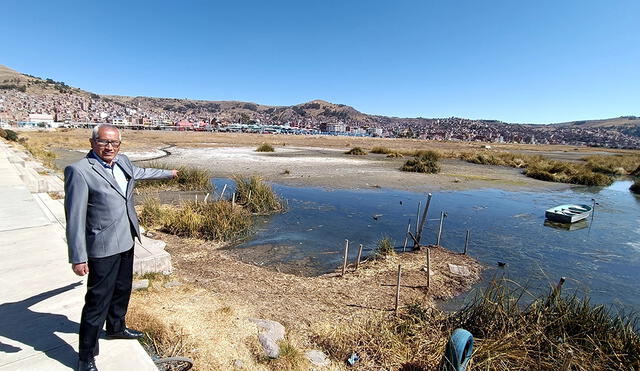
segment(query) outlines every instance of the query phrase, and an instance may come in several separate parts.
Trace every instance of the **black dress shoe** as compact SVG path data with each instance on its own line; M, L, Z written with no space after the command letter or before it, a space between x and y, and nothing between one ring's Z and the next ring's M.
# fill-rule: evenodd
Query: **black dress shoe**
M86 361L80 360L79 359L78 366L78 371L98 371L98 370L95 364L95 360L93 357Z
M144 333L139 331L128 328L125 328L123 331L119 332L111 333L107 333L106 336L107 339L138 339L144 336Z

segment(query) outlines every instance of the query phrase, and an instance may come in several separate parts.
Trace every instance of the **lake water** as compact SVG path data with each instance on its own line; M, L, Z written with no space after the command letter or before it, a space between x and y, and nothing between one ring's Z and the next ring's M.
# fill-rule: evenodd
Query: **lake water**
M453 251L462 251L467 228L471 231L468 253L487 267L482 285L495 275L505 275L537 293L556 283L561 276L567 277L565 289L588 293L594 303L611 304L618 308L640 310L640 198L628 191L631 181L619 181L608 187L578 187L563 191L549 192L513 192L491 189L434 193L423 235L423 244L435 243L441 210L447 212L440 244ZM350 260L354 260L358 244L363 244L365 254L370 254L378 240L388 235L401 250L409 219L414 232L418 202L426 203L426 194L386 189L358 190L333 190L318 188L299 188L273 184L274 190L288 202L288 212L269 217L258 218L255 233L251 239L234 248L240 258L245 261L296 274L313 275L331 271L341 265L345 238L351 241ZM549 207L567 203L590 204L593 197L598 203L593 218L569 230L545 225L544 212ZM230 180L215 179L216 189L220 190L222 184ZM497 261L506 262L506 267L497 267Z

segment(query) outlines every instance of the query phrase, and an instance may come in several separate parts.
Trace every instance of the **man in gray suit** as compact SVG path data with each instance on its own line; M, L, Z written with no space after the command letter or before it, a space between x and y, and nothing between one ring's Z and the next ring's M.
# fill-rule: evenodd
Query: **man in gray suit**
M88 275L87 291L82 312L79 335L79 370L97 370L94 357L98 354L98 338L106 320L107 339L138 339L143 333L126 327L125 318L131 292L132 282L134 238L141 238L132 194L136 179L167 179L178 176L178 171L135 167L125 155L118 155L121 139L119 129L110 125L100 125L94 128L90 141L92 150L81 160L65 168L65 214L67 223L66 232L69 256L73 271L80 276Z

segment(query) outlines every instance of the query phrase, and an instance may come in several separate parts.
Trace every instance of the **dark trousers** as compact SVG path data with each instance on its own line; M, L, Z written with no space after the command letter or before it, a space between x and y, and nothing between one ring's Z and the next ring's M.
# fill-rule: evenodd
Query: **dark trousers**
M125 329L125 317L131 293L132 283L134 249L132 248L126 252L102 258L89 258L88 263L89 269L87 291L85 298L85 304L82 311L79 335L79 359L85 361L99 353L98 342L101 330L106 320L106 329L108 333L119 332Z

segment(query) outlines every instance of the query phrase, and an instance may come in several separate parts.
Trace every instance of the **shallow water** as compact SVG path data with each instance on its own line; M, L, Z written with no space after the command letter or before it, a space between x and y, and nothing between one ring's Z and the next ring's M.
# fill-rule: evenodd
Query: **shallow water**
M564 290L588 292L593 303L611 304L620 308L640 310L640 287L637 283L640 272L640 198L628 191L631 181L619 181L608 187L579 187L563 191L539 193L535 192L513 192L491 189L434 193L423 235L423 244L435 243L441 210L447 212L440 244L453 251L462 251L467 228L471 231L468 253L487 266L481 286L496 274L504 274L536 293L546 290L562 276L568 277ZM273 188L290 205L287 213L258 219L255 233L251 239L237 247L238 256L245 261L288 272L305 275L321 274L341 266L345 238L351 242L350 259L355 259L358 244L364 244L364 254L370 254L379 239L388 235L401 250L409 219L414 232L418 202L425 204L427 195L387 189L361 190L331 190L319 188L297 188L274 184ZM593 218L576 226L571 230L545 225L544 211L553 206L567 203L590 204L593 197L598 201ZM215 182L218 191L226 180L218 178ZM506 262L506 267L497 267L497 261Z

